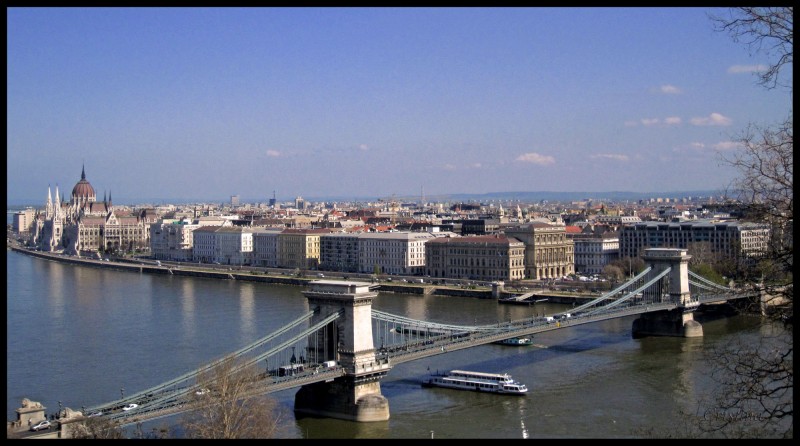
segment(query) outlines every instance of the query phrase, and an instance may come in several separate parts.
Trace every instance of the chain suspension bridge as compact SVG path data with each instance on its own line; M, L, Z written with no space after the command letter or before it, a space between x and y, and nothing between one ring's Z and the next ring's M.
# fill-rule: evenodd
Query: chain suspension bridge
M105 403L82 407L81 411L70 411L77 422L89 415L108 418L123 425L156 420L202 407L216 391L212 373L225 361L235 364L230 373L245 369L257 371L242 397L249 398L293 388L300 388L295 398L295 410L304 413L360 421L384 420L389 418L388 402L380 393L380 381L395 365L432 356L491 343L514 337L521 337L616 318L639 315L633 324L633 335L702 336L702 328L691 315L701 305L752 297L754 292L744 292L720 285L688 270L688 256L684 249L649 249L644 259L649 263L644 271L608 292L566 312L517 320L501 321L488 325L457 325L416 319L372 309L371 300L377 295L376 286L367 283L320 280L311 283L305 294L313 310L296 318L277 330L217 360L157 385Z

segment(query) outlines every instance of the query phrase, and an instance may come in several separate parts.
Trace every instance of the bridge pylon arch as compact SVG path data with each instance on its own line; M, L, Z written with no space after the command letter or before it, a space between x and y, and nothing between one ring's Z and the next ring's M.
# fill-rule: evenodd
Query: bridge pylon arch
M295 413L361 422L384 421L389 419L389 401L382 395L379 381L391 368L388 360L377 358L374 346L372 330L372 301L378 294L370 288L371 284L362 282L317 280L309 283L309 288L303 292L315 312L311 322L313 324L337 312L344 313L336 321L310 336L309 345L321 345L312 359L317 362L335 361L345 369L345 375L330 382L321 382L302 386L295 396Z
M689 284L688 269L688 263L691 258L686 249L676 248L647 248L643 258L652 268L652 274L657 274L670 267L667 278L668 288L666 298L678 305L675 310L644 313L634 321L632 331L634 338L649 335L687 337L703 337L703 326L693 318L693 314L699 305L699 301L691 296Z

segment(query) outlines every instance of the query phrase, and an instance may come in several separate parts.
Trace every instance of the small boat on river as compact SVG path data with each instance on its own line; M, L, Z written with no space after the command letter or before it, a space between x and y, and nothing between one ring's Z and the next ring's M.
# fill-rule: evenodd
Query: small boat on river
M422 387L438 387L461 390L469 390L481 392L515 395L525 395L528 391L526 385L513 380L509 374L505 373L500 374L458 370L451 370L450 372L433 374L424 380L423 379Z
M525 346L534 345L531 339L527 337L515 337L493 342L496 344L515 346Z

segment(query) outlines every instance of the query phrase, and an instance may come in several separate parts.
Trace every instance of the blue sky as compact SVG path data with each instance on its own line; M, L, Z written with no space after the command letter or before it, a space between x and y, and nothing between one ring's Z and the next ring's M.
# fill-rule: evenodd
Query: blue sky
M749 123L769 124L785 118L792 95L757 86L755 71L770 61L712 27L707 8L8 8L7 13L7 200L45 200L48 184L68 197L84 166L99 198L109 190L116 202L149 198L228 200L231 195L262 201L272 197L380 197L516 191L670 191L723 189L735 175L720 159Z

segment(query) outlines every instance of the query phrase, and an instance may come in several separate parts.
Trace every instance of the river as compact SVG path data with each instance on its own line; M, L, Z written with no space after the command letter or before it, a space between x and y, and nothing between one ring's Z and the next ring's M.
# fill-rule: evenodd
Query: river
M709 392L708 366L700 356L704 349L737 338L758 338L764 327L759 317L737 316L703 321L704 337L690 339L665 337L631 338L632 317L566 328L536 335L533 346L515 347L491 344L397 365L381 382L382 392L389 400L391 416L387 422L360 423L314 418L296 419L292 411L295 389L270 395L278 401L284 420L278 436L286 439L313 438L638 438L643 430L670 432L678 420L678 410L693 411L695 401ZM117 399L121 393L133 393L178 376L262 337L309 309L300 287L231 281L143 274L64 264L7 251L7 420L14 420L23 397L42 402L50 413L58 411L59 404L76 409ZM380 293L372 307L412 318L459 324L485 324L564 310L570 306L544 303L531 306L502 305L489 299ZM454 368L489 372L507 372L530 388L528 396L517 397L420 387L420 380L430 371ZM155 421L158 425L177 424L176 418Z

